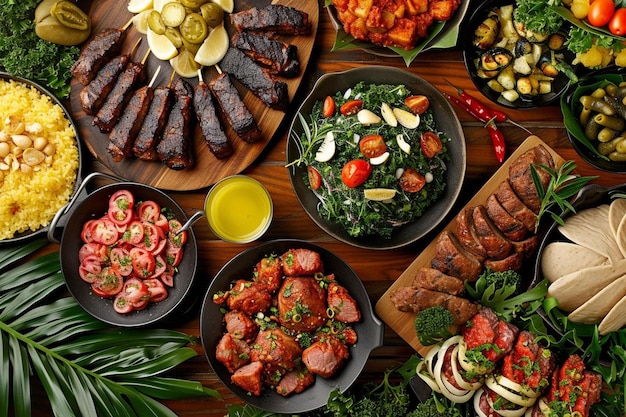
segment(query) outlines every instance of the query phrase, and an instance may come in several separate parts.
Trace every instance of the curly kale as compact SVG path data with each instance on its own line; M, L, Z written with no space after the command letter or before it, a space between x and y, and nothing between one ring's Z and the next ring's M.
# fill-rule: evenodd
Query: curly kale
M526 29L536 33L547 35L557 32L563 24L564 20L551 6L552 1L540 0L517 0L514 15L515 21L523 23Z
M420 343L424 346L429 346L437 343L452 336L452 332L451 328L454 322L454 316L449 310L442 306L438 305L420 311L415 318L414 325Z

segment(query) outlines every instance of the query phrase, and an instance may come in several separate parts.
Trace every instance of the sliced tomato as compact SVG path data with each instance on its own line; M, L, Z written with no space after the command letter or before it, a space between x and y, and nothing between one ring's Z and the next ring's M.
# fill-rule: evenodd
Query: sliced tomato
M170 288L174 286L174 275L176 271L175 267L169 264L168 263L166 270L160 277L161 281L168 287L170 287Z
M124 294L124 297L129 303L134 304L149 299L149 292L147 287L142 280L134 277L128 279L125 283L123 287L122 293Z
M132 258L131 258L129 250L124 248L119 247L111 248L110 258L111 266L119 272L123 276L129 276L133 271Z
M163 283L160 279L148 279L143 281L147 287L150 293L149 302L158 302L162 301L167 298L168 294L167 290Z
M426 183L425 177L419 173L416 169L412 168L406 168L398 180L400 186L404 191L413 193L419 191L423 188Z
M95 219L91 220L89 220L83 225L81 232L81 240L85 243L89 243L93 242L93 237L92 228L93 224L95 221Z
M104 298L110 298L118 294L122 289L124 285L123 279L119 272L114 268L108 267L103 269L100 275L101 279L93 283L92 284L92 290L97 295Z
M120 314L125 314L129 313L133 311L133 307L132 303L128 302L125 297L125 293L123 292L118 293L115 298L113 302L113 306L115 311Z
M317 190L321 187L322 179L321 175L317 169L312 166L307 166L307 173L310 186L312 190Z
M167 263L165 259L161 255L157 255L154 257L155 261L155 269L151 277L149 278L158 278L166 271L167 267Z
M135 247L130 250L130 254L132 261L133 272L137 276L141 278L147 278L151 276L154 272L156 265L155 259L151 252L143 248Z
M422 152L427 158L431 158L440 153L443 149L443 145L441 140L438 135L433 132L428 131L422 134L420 141L420 145Z
M93 254L85 257L85 258L81 263L79 267L79 276L86 282L91 284L95 282L100 279L100 276L104 262L99 256Z
M372 169L370 164L366 161L361 159L358 159L347 162L342 169L342 180L345 185L351 188L357 187L365 182L368 178L371 173Z
M144 239L144 228L143 223L139 220L134 220L128 225L127 230L123 236L123 239L133 245L137 245L142 243Z
M106 261L108 256L108 251L107 246L94 242L86 243L81 246L78 257L80 264L84 261L86 257L90 255L94 255L98 257L102 262Z
M149 200L147 201L143 201L139 206L138 211L138 215L141 220L154 224L158 221L161 214L161 208L158 203L153 201Z
M133 207L134 203L134 197L128 190L119 190L110 198L109 205L109 209L107 213L109 219L117 225L126 225L133 219L134 215Z
M155 225L163 230L163 231L166 235L169 231L169 221L166 216L162 213L161 213Z
M335 102L334 100L331 96L327 96L324 101L322 111L322 116L326 118L330 117L334 114L335 110Z
M168 235L168 239L171 243L173 245L179 248L183 247L187 240L187 231L183 231L179 233L177 233L182 227L182 223L177 220L170 220L169 225L170 223L170 231Z
M159 255L163 253L167 245L168 240L164 238L162 239L160 239L158 245L153 249L151 251L154 256Z
M106 245L111 245L117 242L119 235L114 223L107 218L101 218L93 222L91 229L92 237L94 241Z
M405 98L404 102L411 111L416 114L422 114L428 109L429 105L429 100L427 96L423 95L412 95Z
M349 100L340 107L340 113L345 116L351 116L357 114L361 109L363 105L363 100Z
M138 244L142 247L151 252L156 249L160 242L160 241L165 239L165 236L161 228L158 227L151 223L143 221L143 228L144 232L143 241Z
M386 144L382 136L377 134L373 134L363 137L359 142L359 147L362 154L367 158L375 158L382 155L386 152L387 148Z
M179 265L182 260L183 254L183 249L179 247L174 245L169 241L167 246L166 244L165 255L165 259L167 264L175 267Z

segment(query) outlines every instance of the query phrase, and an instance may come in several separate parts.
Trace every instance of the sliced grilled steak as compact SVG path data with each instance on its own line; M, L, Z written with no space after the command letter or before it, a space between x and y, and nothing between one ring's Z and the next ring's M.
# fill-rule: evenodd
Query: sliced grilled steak
M152 88L148 86L144 86L134 92L123 111L122 115L111 131L109 137L110 142L107 150L112 155L112 159L117 162L125 158L129 158L133 155L132 148L143 121L148 111L154 92Z
M510 270L517 271L521 269L524 256L516 251L508 256L502 259L489 259L484 262L484 266L492 271L497 272L501 272Z
M443 306L453 314L455 325L462 325L470 319L477 313L478 309L477 305L465 298L423 288L409 287L402 287L391 293L391 300L394 305L399 311L406 312L417 313L425 309L436 306Z
M464 291L464 282L459 278L447 275L436 269L425 267L418 268L418 270L411 284L413 287L420 288L441 292L453 295L461 295Z
M517 253L521 253L526 260L534 255L539 243L539 238L537 235L533 235L522 241L513 242L513 251Z
M249 32L237 32L232 38L231 45L239 49L260 65L269 69L271 74L289 78L298 76L300 69L300 65L297 46L273 39L264 34Z
M80 98L81 106L84 112L89 115L95 114L101 107L110 92L113 88L118 77L124 70L130 58L128 55L117 55L104 65L97 73L96 77L87 84L80 92Z
M311 34L312 26L308 14L292 7L272 4L262 8L251 8L247 10L231 14L230 16L231 22L238 31L249 31L272 32L277 34L294 35L307 35Z
M267 106L276 110L284 111L289 103L288 90L286 83L275 78L265 69L261 67L248 56L238 49L230 47L220 64L221 69L225 72L230 74L245 86Z
M481 243L475 229L472 215L475 207L467 207L460 211L456 218L457 238L458 236L459 241L464 248L473 254L482 262L487 256L487 252Z
M252 115L241 98L237 89L236 89L227 73L223 73L213 78L209 83L209 87L215 98L221 114L228 122L230 126L240 139L249 143L257 141L261 138L261 132Z
M200 81L194 89L194 95L193 104L195 113L206 143L213 154L217 159L225 159L233 153L233 149L229 140L222 129L219 118L217 116L211 93L207 84Z
M483 265L477 258L468 251L463 248L455 234L449 231L443 231L438 237L436 242L435 255L431 262L432 267L439 270L448 275L454 276L464 280L475 281L483 270Z
M489 216L494 223L503 233L506 237L513 241L518 241L523 239L527 236L528 231L523 224L508 213L500 203L495 195L491 194L486 201L486 207Z
M83 85L87 85L96 75L99 69L112 57L120 53L122 45L126 35L126 31L118 28L109 28L98 33L90 40L85 45L80 52L79 56L70 69L71 74L75 78Z
M552 157L548 150L543 146L539 145L528 150L518 157L509 167L509 181L512 188L525 205L535 213L538 213L540 206L540 202L531 172L531 165L534 165L545 190L551 178L550 174L538 165L544 165L553 169L555 165Z
M167 122L173 98L173 91L168 86L159 86L154 89L154 94L147 113L144 119L135 141L133 148L133 152L137 158L142 160L153 161L158 159L156 147L161 139L165 126Z
M159 159L165 163L169 168L176 170L180 170L192 167L194 164L192 149L192 138L191 134L194 120L193 113L193 90L190 84L181 78L178 78L172 87L174 92L174 102L170 111L163 135L156 148Z
M511 241L507 238L502 233L491 221L484 206L480 205L473 209L473 221L477 235L481 244L486 249L487 258L492 259L503 259L511 253L513 247Z
M514 192L508 180L503 180L499 186L495 194L502 207L512 216L524 225L527 230L534 232L537 215L525 205L521 199Z

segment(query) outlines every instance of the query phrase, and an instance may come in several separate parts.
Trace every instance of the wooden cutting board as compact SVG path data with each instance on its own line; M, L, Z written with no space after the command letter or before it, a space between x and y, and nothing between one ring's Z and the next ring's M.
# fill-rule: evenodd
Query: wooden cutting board
M377 303L375 309L380 318L420 354L424 357L430 348L421 345L417 337L414 327L415 314L402 312L396 309L390 299L391 294L399 287L410 286L418 269L422 267L430 267L431 261L435 254L436 238L432 243L426 247L383 295ZM508 169L512 162L525 151L541 144L551 153L557 166L561 165L566 161L537 136L530 136L525 140L466 205L462 210L467 207L484 204L489 196L494 192L502 181L508 177ZM454 218L442 231L449 230L456 231L456 223Z
M251 164L269 143L285 116L285 112L269 109L257 98L240 84L235 82L244 100L254 117L262 133L261 140L252 144L246 143L232 136L232 132L227 131L235 152L228 158L222 161L215 158L209 150L197 125L194 131L194 143L195 167L180 171L171 170L161 163L132 159L115 162L106 150L109 142L108 134L103 134L92 125L93 117L84 113L81 108L79 95L83 86L73 79L70 100L70 111L75 122L81 138L94 156L117 175L127 180L143 183L165 190L197 190L211 185L223 177L241 172ZM275 0L271 2L294 7L309 14L312 25L312 34L308 36L280 37L282 41L297 45L301 67L300 77L291 79L281 79L287 83L290 101L292 101L299 86L311 54L319 21L319 6L317 1ZM93 24L93 33L109 28L122 28L134 15L126 10L126 3L115 0L104 0L93 2L89 13ZM172 71L171 65L150 55L147 60L147 80L151 79L157 68L161 67L154 86L168 84ZM148 51L147 39L130 26L122 50L124 52L129 52L141 37L142 39L133 56L133 61L141 61ZM261 7L267 5L270 1L236 0L235 5L235 12L247 9L254 6ZM203 78L206 83L218 73L213 67L203 69ZM187 79L193 86L197 84L197 79ZM224 20L228 22L228 13Z

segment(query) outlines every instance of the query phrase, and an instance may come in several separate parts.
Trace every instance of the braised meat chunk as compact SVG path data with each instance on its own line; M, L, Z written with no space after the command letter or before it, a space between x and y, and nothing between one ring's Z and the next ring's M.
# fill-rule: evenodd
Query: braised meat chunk
M217 345L216 353L216 357L228 370L231 373L250 362L250 349L247 343L235 337L229 333L225 333Z
M361 314L356 301L349 293L347 289L333 281L328 284L328 306L332 309L335 319L343 323L353 323L358 322L361 318Z
M259 327L255 321L248 315L240 311L230 310L224 316L224 320L227 332L236 338L246 341L252 341L256 336L259 330Z
M265 372L268 376L277 371L283 374L290 370L294 369L298 364L302 354L302 349L295 338L284 332L279 328L260 331L251 347L251 361L258 361L264 364Z
M302 361L310 372L314 373L323 377L328 378L335 374L349 356L349 352L347 346L337 338L333 336L325 336L315 342L309 347L304 350L302 354Z
M290 371L283 376L276 387L276 392L283 396L288 396L295 393L301 393L307 388L315 382L315 375L304 368Z
M308 249L300 248L296 249L291 249L280 256L282 262L284 275L289 276L310 276L315 274L324 272L324 267L319 253Z
M270 291L276 291L282 283L283 271L282 263L280 257L273 255L263 258L256 264L253 271L254 281L266 284Z
M310 277L286 277L278 293L278 304L279 318L281 325L292 331L301 332L308 332L316 329L325 323L328 319L326 298L327 298L326 290L320 286L318 281Z
M263 364L260 362L252 362L243 366L235 371L231 376L231 381L236 385L240 387L246 391L258 396L261 392L263 384L262 378L263 370Z
M233 286L228 293L226 302L230 310L239 310L251 316L268 309L272 303L272 299L270 293L265 285L251 281L240 279Z

